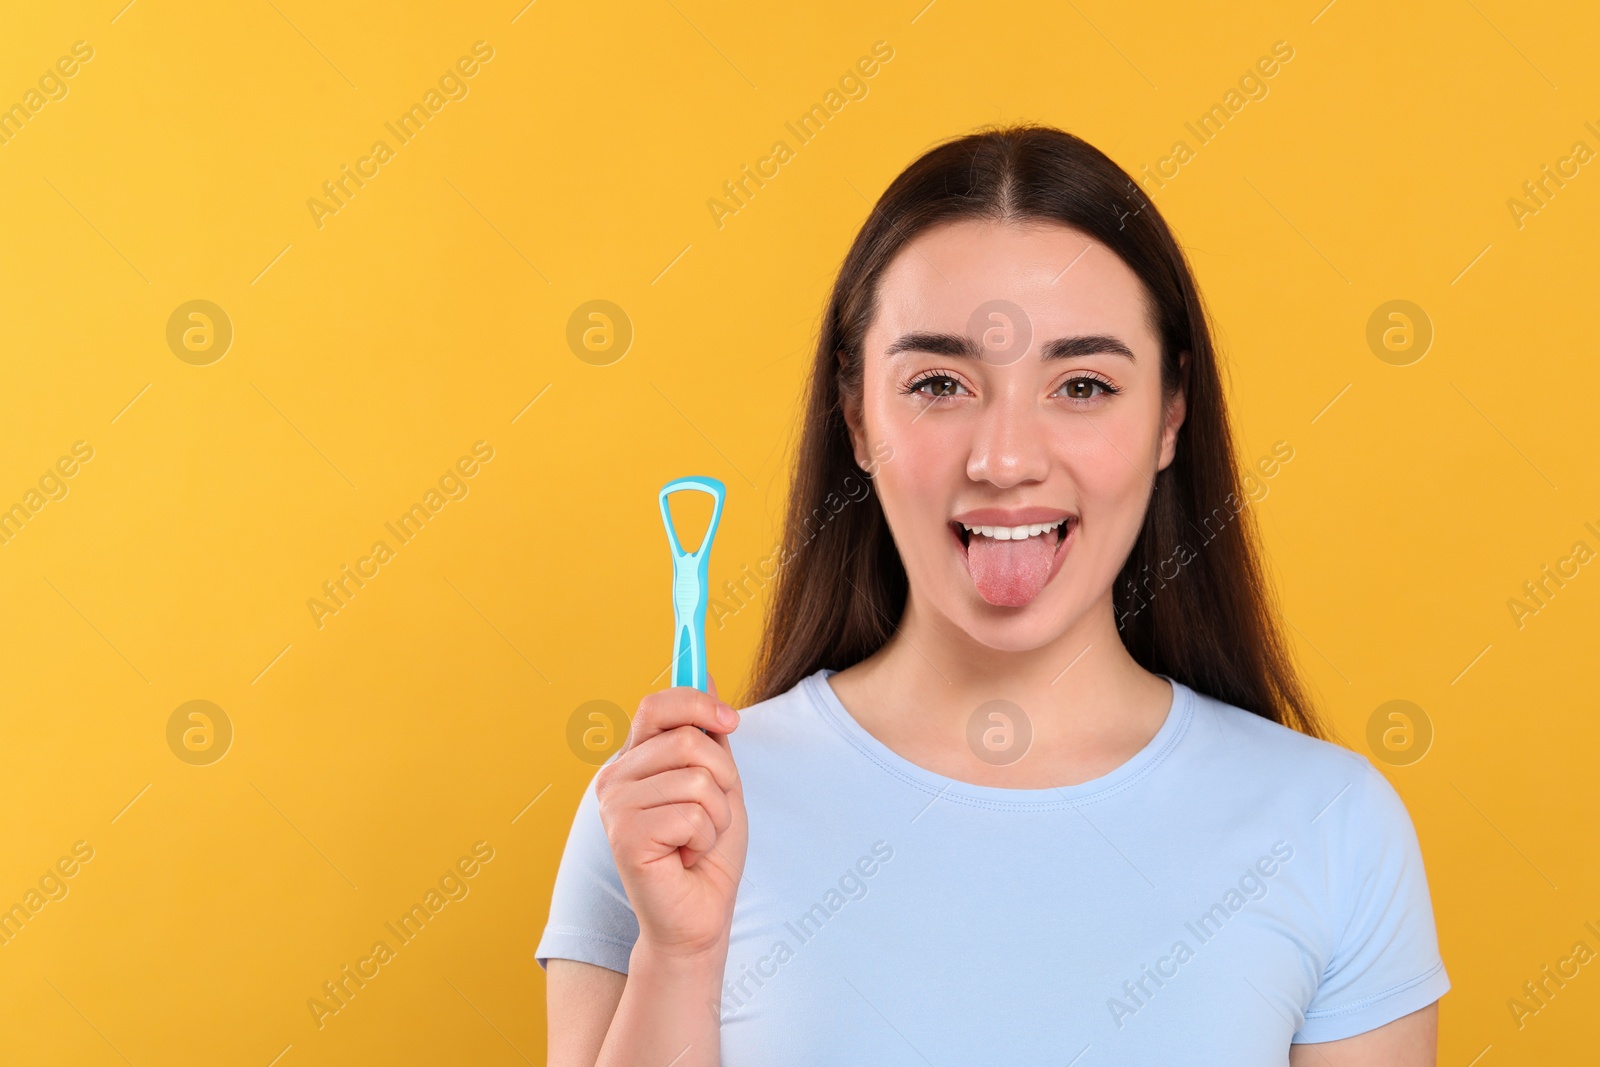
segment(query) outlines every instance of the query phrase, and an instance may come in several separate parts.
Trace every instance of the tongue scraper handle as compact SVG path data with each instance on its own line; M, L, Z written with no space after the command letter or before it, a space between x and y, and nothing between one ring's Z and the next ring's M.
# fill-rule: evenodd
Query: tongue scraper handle
M675 686L690 686L704 692L708 691L708 668L705 640L705 617L709 601L708 567L710 550L722 511L726 490L722 482L711 477L687 476L669 482L660 490L659 501L674 563L673 596L675 633L671 683ZM705 492L714 498L713 512L702 542L694 552L687 552L677 537L667 500L672 493L685 490Z

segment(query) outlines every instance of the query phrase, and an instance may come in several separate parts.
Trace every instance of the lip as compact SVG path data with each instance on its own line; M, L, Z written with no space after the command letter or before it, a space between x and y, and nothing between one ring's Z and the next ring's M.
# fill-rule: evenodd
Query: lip
M971 510L953 516L952 521L972 526L998 526L1011 527L1046 523L1057 526L1072 514L1059 508L1033 507L1011 509L992 507Z

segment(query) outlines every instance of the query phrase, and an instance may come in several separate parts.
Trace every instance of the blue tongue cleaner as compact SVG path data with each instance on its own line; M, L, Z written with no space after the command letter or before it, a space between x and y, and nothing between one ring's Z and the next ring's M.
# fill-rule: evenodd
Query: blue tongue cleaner
M674 645L672 663L672 684L708 691L708 669L705 641L705 617L710 597L708 572L710 551L718 525L726 493L724 484L713 477L689 476L671 480L660 489L659 502L673 560ZM686 490L704 492L713 498L712 514L701 544L692 552L684 549L677 535L668 501L671 494Z

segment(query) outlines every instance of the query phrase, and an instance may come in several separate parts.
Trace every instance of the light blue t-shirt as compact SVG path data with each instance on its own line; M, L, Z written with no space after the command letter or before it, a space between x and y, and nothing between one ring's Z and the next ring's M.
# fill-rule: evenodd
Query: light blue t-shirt
M729 743L742 778L749 825L747 863L736 901L720 1011L722 1067L780 1067L787 1064L959 1065L1006 1064L1283 1067L1290 1042L1322 1042L1363 1033L1434 1002L1451 987L1440 956L1422 857L1409 815L1396 792L1365 758L1173 683L1174 703L1157 735L1135 757L1101 778L1062 788L1014 789L966 784L923 769L893 752L853 720L819 670L786 693L745 710ZM601 824L592 779L577 808L536 958L573 958L625 973L638 928Z

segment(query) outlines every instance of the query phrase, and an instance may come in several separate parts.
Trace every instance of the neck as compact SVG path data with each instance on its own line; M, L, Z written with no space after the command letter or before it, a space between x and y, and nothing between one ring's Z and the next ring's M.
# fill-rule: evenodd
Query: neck
M1116 628L1110 591L1088 608L1059 637L1038 648L1019 651L998 650L980 643L945 616L927 609L911 594L896 634L877 653L839 676L835 691L855 697L853 711L892 733L896 722L937 737L959 740L973 711L990 700L1009 700L1029 716L1040 752L1139 748L1161 726L1170 703L1170 690L1162 680L1138 665L1127 652Z

